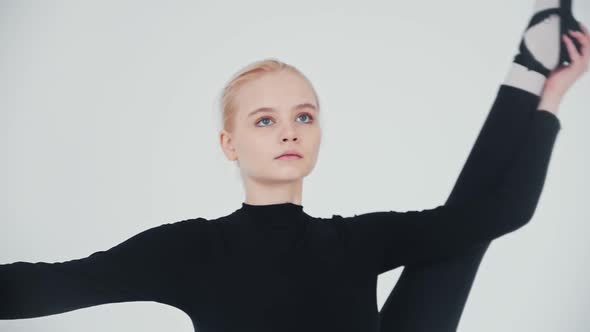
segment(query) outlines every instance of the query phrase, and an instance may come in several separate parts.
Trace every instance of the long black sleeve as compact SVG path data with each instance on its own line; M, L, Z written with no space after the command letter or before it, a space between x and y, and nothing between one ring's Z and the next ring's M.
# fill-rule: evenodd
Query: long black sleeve
M146 230L105 251L98 251L84 258L52 263L42 262L18 262L0 265L0 319L10 319L29 318L50 315L96 305L108 303L138 301L154 301L174 305L173 289L182 272L177 268L187 264L181 261L188 242L183 240L179 228L183 222L176 222L161 225ZM190 262L194 266L198 262ZM199 241L196 237L192 241Z
M458 253L483 242L490 241L524 226L532 217L541 194L556 136L561 128L560 122L555 114L544 110L531 111L531 120L521 152L517 154L500 182L489 195L460 203L441 205L431 209L401 212L393 211L373 212L342 218L343 224L355 246L355 252L365 260L375 260L377 272L382 273L402 265L445 257Z

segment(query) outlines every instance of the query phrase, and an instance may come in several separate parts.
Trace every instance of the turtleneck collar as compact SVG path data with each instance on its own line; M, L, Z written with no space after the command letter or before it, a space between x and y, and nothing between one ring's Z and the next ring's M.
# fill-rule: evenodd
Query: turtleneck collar
M308 216L303 210L303 205L301 205L289 202L260 205L254 205L242 202L240 208L236 212L242 216L244 220L257 226L264 227L268 226L274 229L280 229L297 228L302 226Z

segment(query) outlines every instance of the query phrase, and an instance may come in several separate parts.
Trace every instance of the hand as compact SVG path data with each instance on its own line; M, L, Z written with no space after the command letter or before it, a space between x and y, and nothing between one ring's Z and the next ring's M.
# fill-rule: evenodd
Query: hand
M560 100L575 81L581 77L588 70L590 58L590 33L586 27L579 21L582 32L576 31L569 31L570 35L577 39L581 46L580 54L570 38L565 33L562 37L567 48L571 61L568 66L561 66L551 71L544 85L542 96L549 100Z

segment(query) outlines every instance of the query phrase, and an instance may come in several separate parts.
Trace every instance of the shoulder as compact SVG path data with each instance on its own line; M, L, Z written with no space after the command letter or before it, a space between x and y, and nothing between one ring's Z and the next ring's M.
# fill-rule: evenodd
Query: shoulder
M130 240L135 242L140 241L143 243L149 243L156 246L161 245L166 248L175 249L185 249L189 246L193 246L206 241L213 228L213 221L202 217L194 217L160 224L149 228L133 236Z
M157 240L159 247L171 254L170 256L187 258L189 256L196 261L203 263L213 260L218 254L221 248L223 236L219 227L223 221L219 218L213 219L209 219L202 217L194 217L161 224L146 231L154 234L153 238Z
M337 240L341 241L345 239L349 230L345 222L345 218L341 215L337 214L332 214L331 217L314 217L309 219L309 226L314 237L322 239L324 241L333 240Z
M219 231L219 226L224 223L223 218L208 219L203 217L195 217L193 218L185 219L162 224L156 227L159 231L168 233L172 236L177 237L180 239L187 239L192 241L197 240L202 240L214 235Z

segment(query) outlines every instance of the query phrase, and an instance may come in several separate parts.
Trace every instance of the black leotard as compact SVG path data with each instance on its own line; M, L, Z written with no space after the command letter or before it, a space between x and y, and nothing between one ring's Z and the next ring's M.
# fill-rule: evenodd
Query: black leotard
M555 139L561 127L558 119L552 112L529 111L530 122L519 152L502 178L487 196L455 204L451 203L424 210L399 212L393 211L373 212L345 217L334 215L329 219L309 216L301 206L290 202L258 206L242 203L241 207L230 214L210 220L201 217L164 224L146 230L107 250L95 252L87 257L63 262L18 262L0 265L0 319L29 318L54 314L106 303L137 301L154 301L174 306L189 315L197 332L264 331L379 331L376 292L377 278L379 274L402 265L439 259L462 252L522 227L531 219L543 187Z

